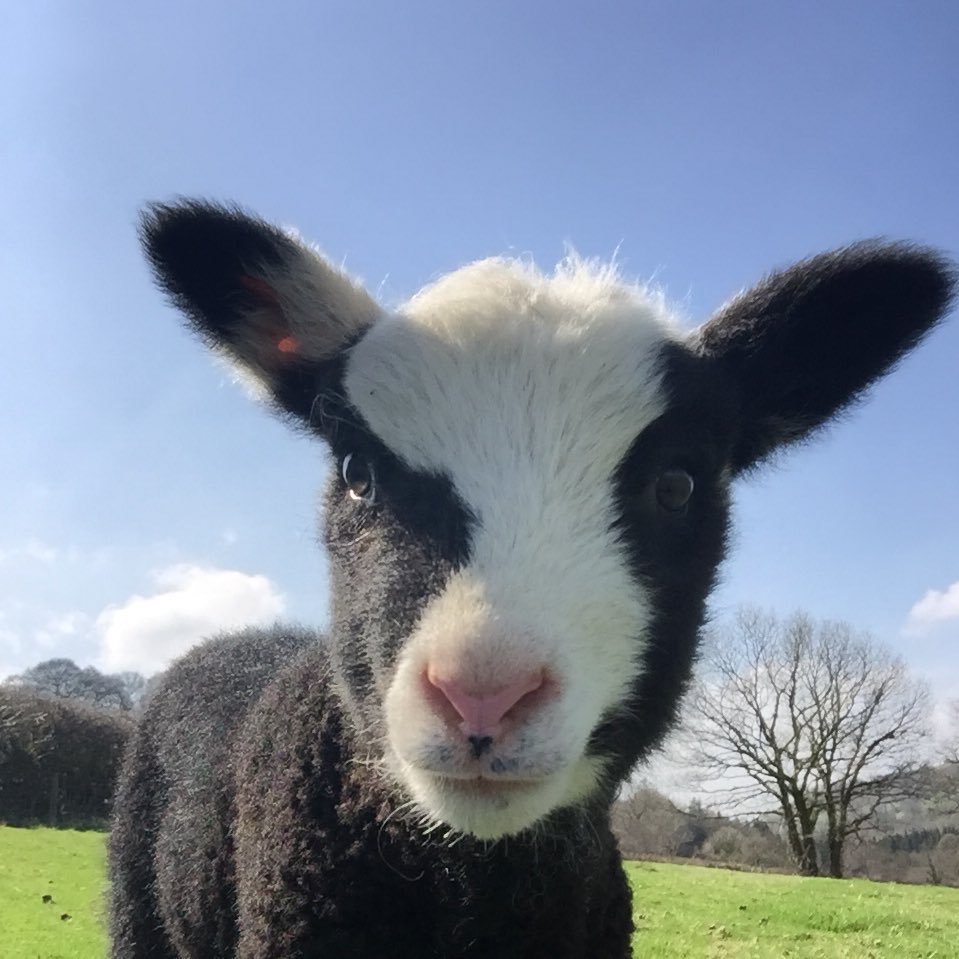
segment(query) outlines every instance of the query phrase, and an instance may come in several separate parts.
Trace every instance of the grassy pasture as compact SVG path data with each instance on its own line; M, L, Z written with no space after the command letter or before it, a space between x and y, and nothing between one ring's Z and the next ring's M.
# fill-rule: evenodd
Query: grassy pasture
M629 863L627 867L635 890L636 955L642 959L815 959L959 959L959 889L872 883L858 880L817 880L656 863ZM98 833L0 827L0 958L5 959L104 959L107 950L104 933L104 836Z
M100 832L0 827L0 958L5 959L103 959L106 953L103 919L105 914L104 880L105 862L104 835Z
M635 950L638 957L674 958L685 957L729 957L733 959L925 959L959 959L959 889L850 880L806 879L794 876L737 872L691 866L636 862L626 865L634 888Z

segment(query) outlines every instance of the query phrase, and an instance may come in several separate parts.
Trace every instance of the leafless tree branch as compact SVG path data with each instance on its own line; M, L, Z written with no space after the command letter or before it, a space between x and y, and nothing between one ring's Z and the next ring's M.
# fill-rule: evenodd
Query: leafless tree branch
M713 636L705 652L703 673L690 702L690 731L696 763L717 780L714 790L724 793L728 801L744 806L773 805L781 815L792 851L802 872L817 875L821 869L814 834L824 822L828 874L841 876L844 842L869 827L881 807L916 793L922 744L928 735L929 696L925 685L910 676L903 662L866 635L856 633L845 623L816 622L802 613L782 621L752 608L740 610L732 627Z

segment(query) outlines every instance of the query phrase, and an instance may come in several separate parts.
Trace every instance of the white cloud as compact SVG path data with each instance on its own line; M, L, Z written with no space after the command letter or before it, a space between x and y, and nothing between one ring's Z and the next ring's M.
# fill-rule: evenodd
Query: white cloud
M904 631L911 635L921 634L944 622L955 619L959 621L959 580L942 591L931 589L913 606L908 615Z
M105 671L136 670L148 675L166 667L171 661L208 635L249 625L270 623L281 615L286 601L267 577L228 569L207 568L180 564L163 569L154 575L157 591L147 596L134 595L121 605L110 606L97 617L96 627L100 635L100 664Z

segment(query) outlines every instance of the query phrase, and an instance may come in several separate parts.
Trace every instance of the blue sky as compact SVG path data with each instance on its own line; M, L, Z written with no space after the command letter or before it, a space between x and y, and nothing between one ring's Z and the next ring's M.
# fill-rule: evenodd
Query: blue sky
M583 254L617 258L626 274L659 283L693 324L768 269L831 246L872 235L917 239L959 256L959 59L959 6L941 3L389 3L75 3L7 4L0 29L0 264L4 369L0 382L0 676L57 654L109 668L153 669L207 629L282 615L313 623L326 617L324 561L315 547L316 497L326 466L323 452L256 409L184 331L154 289L137 247L134 221L143 202L183 194L234 200L301 231L359 276L387 303L398 303L435 275L480 256L505 252L531 255L547 268L572 244ZM848 621L896 647L942 696L959 696L959 428L959 323L954 316L844 424L739 489L736 543L714 606L720 615L742 602Z

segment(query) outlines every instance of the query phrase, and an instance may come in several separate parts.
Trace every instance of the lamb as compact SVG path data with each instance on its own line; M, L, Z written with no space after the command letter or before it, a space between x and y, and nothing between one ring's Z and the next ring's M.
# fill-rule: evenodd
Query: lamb
M799 262L740 294L692 334L681 329L658 296L622 281L612 269L570 258L548 277L524 263L494 258L454 271L390 313L300 239L238 209L199 201L154 205L144 216L141 235L160 284L212 351L227 359L265 402L299 428L327 442L335 462L322 510L332 578L330 636L284 626L217 637L171 667L133 736L118 789L110 848L112 955L118 959L330 957L550 959L631 956L632 899L608 816L616 791L674 721L690 674L711 588L726 547L730 482L824 427L921 340L948 309L954 283L951 265L934 251L903 244L865 242Z

